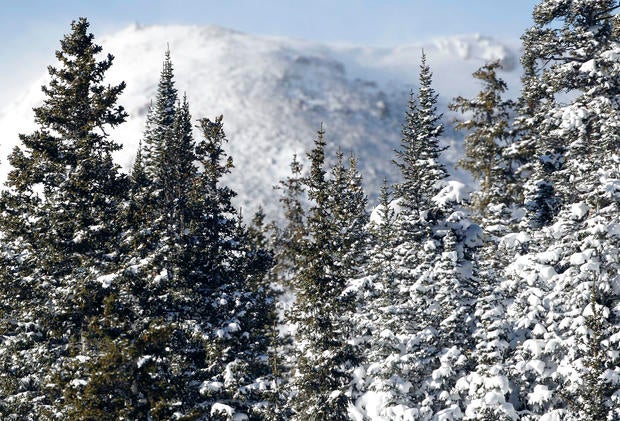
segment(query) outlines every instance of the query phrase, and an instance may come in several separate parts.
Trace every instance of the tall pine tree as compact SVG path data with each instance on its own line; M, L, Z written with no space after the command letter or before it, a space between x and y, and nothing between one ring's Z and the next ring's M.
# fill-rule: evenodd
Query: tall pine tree
M531 116L538 124L534 134L539 170L535 171L529 186L531 192L553 192L554 195L535 196L530 202L532 216L531 243L530 253L517 259L509 268L510 279L519 285L519 290L508 315L515 320L519 339L512 362L520 394L520 407L524 416L532 417L556 415L570 419L605 415L609 420L617 416L617 390L618 356L611 350L617 342L619 325L617 312L613 310L617 295L613 287L618 271L618 239L614 227L618 220L617 168L618 130L618 107L615 100L619 87L617 10L620 6L617 1L595 0L591 1L541 1L534 10L534 24L523 36L525 49L524 62L530 70L528 82L524 87L524 96L534 97L544 91L547 97L532 108ZM597 322L592 322L592 314L596 314Z
M34 110L38 129L30 135L20 135L22 146L15 149L9 159L12 168L2 200L2 229L9 244L16 244L16 256L24 256L3 269L3 297L12 290L18 300L8 319L14 321L3 326L2 390L0 394L3 405L0 409L3 417L43 418L50 415L65 416L73 409L64 399L65 392L90 381L80 368L81 361L98 358L98 344L93 335L105 311L105 303L113 292L107 277L115 267L120 210L127 191L126 178L120 174L110 155L121 147L109 138L108 131L125 121L126 113L116 102L126 84L104 85L104 78L114 59L110 54L98 61L97 57L102 51L88 31L89 23L82 17L70 25L72 30L61 42L61 49L56 52L59 67L49 66L50 83L42 88L45 95L44 103Z
M359 179L354 168L347 172L342 166L341 159L334 169L335 180L328 178L325 166L325 147L324 132L321 128L311 151L308 155L311 164L310 173L304 181L312 204L307 217L307 236L303 243L300 258L301 266L294 281L297 296L293 314L299 351L292 381L294 396L294 418L301 420L346 420L351 399L350 394L353 368L357 365L358 354L349 340L353 334L349 321L355 308L354 296L347 291L349 277L360 257L358 252L361 242L358 229L365 219L364 198L358 194ZM339 192L342 197L335 198L334 192Z

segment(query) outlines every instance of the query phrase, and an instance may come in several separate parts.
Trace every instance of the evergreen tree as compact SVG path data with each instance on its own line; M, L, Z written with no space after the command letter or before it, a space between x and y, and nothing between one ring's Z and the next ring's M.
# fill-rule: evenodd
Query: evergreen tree
M349 322L355 307L354 296L347 291L348 276L353 268L346 265L338 258L344 258L345 246L356 247L357 240L352 229L365 217L356 213L364 207L358 203L350 203L346 206L333 196L333 190L343 188L343 180L357 178L353 169L349 178L339 165L333 171L341 177L339 182L328 179L325 167L325 147L324 132L321 128L312 150L308 155L311 163L310 173L304 181L313 205L308 213L306 238L301 251L301 264L295 282L297 296L293 316L296 323L299 352L292 382L295 393L294 403L295 419L312 420L346 420L351 399L349 390L352 379L352 370L357 364L358 355L349 340L353 334ZM346 258L351 262L357 261L358 257L354 253ZM359 201L355 188L349 193ZM348 189L341 192L349 196Z
M373 341L381 342L379 355L384 354L384 360L369 361L377 375L371 390L388 394L388 402L382 415L396 419L418 418L425 419L432 415L426 382L432 369L437 349L432 345L437 332L429 324L427 308L429 304L425 294L431 287L430 274L437 258L438 243L433 233L435 225L444 213L433 200L443 187L441 183L447 176L445 168L438 158L443 149L438 142L443 129L440 123L441 115L437 114L436 102L438 97L431 85L432 75L424 54L422 55L418 101L411 92L402 132L401 149L396 152L395 164L401 170L402 180L396 187L402 209L396 222L396 233L394 242L396 267L392 289L398 292L390 297L393 301L382 305L394 320Z
M268 354L274 315L272 293L263 278L271 265L271 255L255 235L244 226L230 202L235 192L221 184L221 179L233 166L222 147L226 141L220 118L214 121L204 119L199 122L203 137L198 143L193 140L188 102L174 103L170 97L174 83L167 53L157 96L162 106L153 108L148 121L144 152L139 151L132 174L132 186L123 243L125 257L122 266L114 276L113 293L105 303L106 320L97 326L100 359L83 361L82 370L92 374L88 382L66 397L74 404L70 417L96 419L108 417L134 419L226 419L234 415L258 419L266 413L268 393L271 383ZM173 118L165 119L172 112Z
M396 151L396 159L393 163L400 169L402 176L402 182L396 186L397 192L403 199L403 205L417 215L432 206L432 197L436 195L442 187L439 182L448 176L445 167L438 159L440 154L445 148L440 146L439 138L443 132L443 127L440 123L442 115L437 113L437 105L438 96L432 87L432 72L426 62L426 57L423 52L419 78L420 85L417 103L411 91L406 118L406 122L403 126L402 132L401 149Z
M541 2L534 10L534 25L523 37L526 50L524 58L530 69L530 84L524 87L524 92L547 92L548 99L532 110L539 127L535 131L540 167L547 172L535 172L530 186L554 194L552 213L539 206L533 206L534 215L547 215L544 222L532 224L538 230L530 230L531 243L537 245L509 267L510 281L521 284L508 314L515 321L519 339L511 363L520 393L520 408L524 417L561 416L568 419L584 417L583 409L612 419L617 416L617 383L612 380L618 370L618 357L608 350L595 352L597 363L582 358L584 354L617 342L618 318L610 307L616 296L610 283L617 273L617 237L612 232L618 213L618 196L611 180L617 175L618 107L614 100L619 88L617 60L611 57L618 48L617 15L618 1ZM590 333L587 314L596 310L599 326ZM593 283L599 307L592 304ZM599 401L597 405L582 395L588 387L586 395ZM593 388L592 377L596 377L601 384ZM551 194L542 197L547 204ZM575 345L589 342L588 347ZM568 91L569 98L560 97Z
M507 188L515 178L512 172L511 163L506 161L503 151L509 144L511 135L509 124L510 113L514 103L510 100L503 100L501 96L507 89L506 83L498 77L497 70L502 68L499 60L485 65L473 73L473 77L483 82L485 88L472 100L461 97L455 98L449 109L469 114L467 120L456 121L455 129L468 131L465 140L465 157L459 161L459 165L469 171L479 181L480 191L476 193L472 204L477 213L484 215L488 211L490 203L497 204L503 203L509 205L514 201L514 193L508 192Z
M107 131L125 121L126 113L116 102L126 84L104 86L104 76L114 60L111 55L96 61L102 50L88 31L89 23L81 18L71 24L72 32L65 36L56 55L60 65L48 67L51 81L42 89L45 95L44 103L35 109L35 121L39 127L33 134L20 136L23 146L15 149L8 160L13 167L2 200L2 229L9 244L15 244L16 256L23 256L3 269L2 294L13 293L22 298L7 319L15 322L3 325L2 371L4 379L0 399L6 403L1 409L3 418L44 418L51 415L66 416L72 407L64 398L64 392L88 382L88 375L81 370L80 361L98 358L98 345L94 331L105 319L105 303L113 293L108 276L113 271L117 258L115 243L118 238L120 208L127 191L126 178L120 174L110 155L121 147L108 137Z
M333 223L340 232L337 238L339 242L336 246L337 254L335 258L342 277L348 279L358 278L363 272L363 268L366 262L368 241L366 226L369 220L369 216L366 210L367 201L362 184L362 178L357 168L357 159L353 154L349 157L348 168L344 165L342 152L338 151L337 156L337 161L331 172L330 186L331 190L330 211L333 219Z
M467 371L470 363L466 353L471 348L470 337L473 327L473 306L477 295L472 251L478 246L478 228L467 220L460 211L455 211L455 203L448 193L454 186L444 181L448 174L439 159L442 148L439 143L442 128L436 106L437 96L432 87L432 76L423 54L420 75L420 88L417 102L411 94L403 130L402 147L397 153L396 164L401 171L403 181L397 187L402 208L395 223L393 244L396 270L389 272L391 283L388 291L379 295L374 306L380 308L387 323L377 329L371 347L375 349L371 354L375 360L369 362L367 375L373 376L369 392L383 395L386 405L375 415L392 419L431 419L435 417L461 417L462 411L458 397L452 392L458 379Z
M393 332L398 332L403 321L396 305L399 301L400 293L396 278L396 266L395 257L397 215L392 200L392 193L385 179L380 196L379 204L371 216L369 256L366 268L367 279L360 287L356 323L366 347L364 357L366 382L360 387L364 393L358 401L358 406L364 407L367 417L381 417L381 413L365 402L374 400L374 395L382 395L385 408L399 404L398 398L399 392L403 390L402 383L406 384L406 373L400 370L400 338L396 337Z
M402 199L392 201L387 183L384 182L380 202L371 224L372 243L367 271L369 278L361 295L364 300L360 305L361 319L359 323L369 336L366 340L367 344L364 394L358 401L358 406L364 408L367 416L371 418L402 420L422 418L418 407L420 400L416 402L414 384L418 384L424 365L429 363L424 354L424 346L418 348L412 345L423 337L416 337L416 310L421 310L412 301L412 296L406 288L414 276L406 277L402 264L403 227L401 215L407 211L399 206ZM379 407L375 402L383 402Z
M394 244L396 229L396 211L392 205L392 193L386 179L384 179L379 198L379 204L376 210L376 220L371 220L372 248L370 252L369 267L369 273L377 275L380 280L381 289L388 293L393 291L390 285L394 275L394 269L393 265L394 255Z
M283 191L279 200L282 205L285 226L276 230L274 242L275 247L275 257L276 263L272 271L277 282L284 286L289 285L291 281L295 276L299 263L298 261L301 250L302 239L305 235L305 213L303 203L305 196L305 188L303 182L302 172L303 168L296 155L294 155L290 166L292 174L273 188Z
M252 419L260 417L265 409L266 395L273 382L268 355L271 340L270 331L274 320L273 299L271 291L264 283L264 277L271 264L271 255L252 242L247 230L236 223L235 211L230 202L235 193L229 188L221 185L221 178L233 167L231 158L226 156L222 145L227 141L223 130L222 117L213 120L200 119L200 128L204 136L196 146L196 154L202 170L194 183L190 199L191 207L190 220L191 244L188 265L189 271L187 281L196 292L191 306L203 319L205 336L203 340L205 352L201 370L197 370L194 375L204 380L200 389L201 396L198 407L209 406L212 415L223 405L231 407L231 411L240 416L244 413Z
M144 147L142 159L146 180L139 195L145 201L143 206L144 216L149 222L151 235L143 238L146 242L145 248L171 250L178 247L185 228L187 206L185 202L188 196L191 176L195 171L192 167L195 160L191 118L187 101L185 96L182 104L178 104L178 99L169 49L165 55L155 100L147 114L146 128L143 141ZM165 261L167 276L172 277L181 258L178 249L175 253L167 250L161 258Z
M592 283L591 297L585 322L587 330L584 334L584 339L581 344L584 348L583 363L583 383L579 395L579 399L575 409L580 418L586 420L601 420L607 418L609 409L606 404L606 396L610 395L610 385L603 377L606 367L606 358L605 353L609 351L603 344L605 332L605 316L600 313L606 309L598 303L597 283L595 279Z
M302 172L302 165L294 154L290 167L291 171L289 176L277 184L274 189L281 191L279 201L282 207L283 217L283 226L279 227L276 223L271 224L272 232L272 242L274 250L274 265L269 274L271 285L278 294L276 306L278 311L277 330L273 330L273 371L278 383L275 399L277 403L278 412L269 419L287 419L291 414L291 407L287 402L289 398L291 373L296 363L296 355L293 334L287 328L279 329L288 322L287 317L293 304L295 280L301 266L301 253L303 241L306 234L306 216L304 206L306 200Z
M515 188L519 181L513 172L511 156L505 152L511 145L510 112L514 104L509 100L504 100L500 97L507 89L505 82L498 77L497 71L502 65L497 61L485 65L473 74L474 78L481 80L485 88L472 100L459 97L450 105L451 109L470 114L468 119L457 122L456 129L469 131L465 139L466 155L459 163L479 180L480 190L474 194L473 211L484 227L484 243L477 253L478 275L480 280L479 295L476 301L475 312L476 328L471 339L472 345L475 340L475 365L460 384L466 419L515 419L517 415L511 404L507 403L509 391L509 381L504 364L504 360L508 347L510 327L506 321L505 306L509 295L502 284L503 270L512 256L498 251L502 236L506 235L517 222L513 218L515 207L519 202L519 191Z

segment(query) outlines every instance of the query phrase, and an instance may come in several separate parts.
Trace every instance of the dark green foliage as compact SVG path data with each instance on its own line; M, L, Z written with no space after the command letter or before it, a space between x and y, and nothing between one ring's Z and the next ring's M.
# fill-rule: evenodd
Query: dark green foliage
M275 315L271 290L264 280L273 258L258 234L243 227L231 203L234 192L219 182L232 166L232 160L226 157L221 119L200 121L203 138L195 144L187 100L177 101L170 59L167 52L156 101L149 114L143 147L139 150L130 179L119 174L110 154L120 147L107 138L106 130L125 120L124 111L113 104L125 85L104 88L100 83L113 58L96 63L94 56L100 49L85 32L89 24L81 18L62 43L63 50L57 54L63 68L50 68L51 80L44 105L34 111L41 130L21 138L25 146L11 155L12 172L2 200L2 229L5 239L2 275L2 365L0 414L25 419L194 419L210 417L213 404L226 405L255 419L266 413L270 373L268 354ZM8 293L19 299L11 306Z
M604 332L605 317L601 313L601 307L598 303L597 290L596 282L592 282L591 298L589 303L591 314L586 318L585 325L588 330L585 342L585 346L583 384L580 395L579 405L575 408L575 412L579 413L581 419L590 421L607 419L609 408L606 407L606 395L611 394L611 389L606 381L602 377L607 365L606 350L602 343Z
M439 190L439 181L447 177L447 173L444 166L438 159L441 152L445 149L439 145L439 138L444 130L440 122L442 115L437 113L437 101L438 97L431 85L432 81L432 74L429 67L426 63L426 57L423 52L419 76L420 86L417 101L411 91L406 117L406 122L403 126L402 132L401 149L396 151L395 165L400 169L402 176L402 181L397 187L397 192L403 199L403 205L410 209L415 213L431 207L431 199Z
M107 134L127 118L123 108L115 104L125 85L108 85L104 77L114 59L101 56L85 19L78 19L61 43L42 105L34 109L37 127L8 158L13 169L0 199L0 418L19 420L331 420L366 419L465 419L470 420L561 419L608 420L620 418L619 314L620 210L619 158L620 32L618 0L542 0L534 11L534 25L524 34L523 91L512 123L513 102L502 99L507 87L498 76L499 62L488 63L473 74L484 86L475 99L456 98L451 108L467 115L455 128L468 131L462 163L480 182L480 191L474 194L473 210L483 229L469 221L467 204L446 197L457 187L440 161L442 126L430 70L423 53L418 92L410 96L395 162L403 178L393 189L385 182L371 223L356 159L337 152L334 167L326 167L324 130L320 130L309 155L309 175L294 157L290 176L279 184L285 224L268 223L261 207L247 227L233 204L235 192L222 182L233 167L221 118L199 120L200 139L195 140L187 97L178 98L169 50L165 55L157 92L148 113L146 129L130 176L121 175L111 155L121 148Z
M497 70L502 69L499 60L485 65L473 73L473 77L481 81L484 85L484 89L472 100L461 97L455 98L449 108L468 115L466 120L459 120L455 126L455 130L464 130L469 131L465 138L465 157L460 160L459 165L471 172L480 184L480 191L476 194L473 206L479 214L484 215L490 203L505 203L509 206L515 194L506 190L514 179L511 164L504 156L504 150L510 143L510 113L514 103L509 100L503 100L501 96L507 89L506 83L498 77Z
M276 227L274 243L275 247L275 265L272 271L276 281L282 285L289 286L299 266L299 259L303 237L306 231L305 222L305 211L303 205L305 193L305 188L302 177L302 166L295 155L290 165L291 175L274 187L282 192L279 200L282 205L285 224L282 228Z
M246 230L238 225L234 217L235 213L230 201L235 192L226 187L220 186L220 178L232 168L232 160L226 156L222 147L226 140L220 115L214 122L208 119L199 120L203 137L196 147L196 154L203 169L195 183L192 198L191 230L192 262L188 280L194 285L198 284L203 291L212 310L205 308L204 315L211 329L205 344L206 362L204 376L206 383L222 382L223 389L202 394L208 402L223 402L248 415L257 414L259 404L267 398L264 389L271 372L269 365L268 350L271 338L268 334L273 324L273 300L271 291L263 281L272 261L270 253L251 242Z
M333 247L336 253L335 260L339 268L340 276L346 279L356 278L360 275L365 264L368 236L366 230L369 216L366 210L367 200L362 185L362 178L357 169L357 159L352 154L348 161L349 167L345 167L343 160L343 154L339 151L337 155L337 161L331 172L330 189L330 213L333 220L332 224L336 227Z
M556 195L553 184L547 181L541 180L529 186L528 195L529 200L524 207L530 211L530 223L532 228L536 229L550 224L556 214L560 206L559 199Z
M292 383L296 394L293 404L296 420L348 420L347 410L350 400L348 392L352 378L352 370L357 365L358 353L348 341L353 333L349 321L355 308L354 296L346 291L348 278L356 266L350 266L359 259L363 240L362 233L355 227L361 227L367 219L364 208L365 200L359 189L359 178L354 166L347 171L342 166L342 155L333 171L334 178L328 179L325 167L325 148L324 131L320 129L314 147L308 155L311 164L310 173L304 180L312 204L307 217L307 235L302 245L300 256L300 267L294 282L297 294L293 317L297 325L297 337L300 347Z
M2 334L10 344L6 357L21 355L18 360L2 359L2 372L7 373L10 387L0 390L0 399L10 403L3 415L28 412L32 416L45 416L47 405L53 405L59 414L71 409L63 400L63 392L72 387L71 381L81 376L76 360L96 356L97 344L91 340L89 320L102 316L105 299L110 294L99 277L111 271L117 258L114 245L118 237L120 206L126 195L127 181L118 171L110 155L121 147L108 138L107 131L123 122L127 113L115 103L126 84L104 85L104 76L114 60L111 54L97 62L101 47L93 43L93 35L88 33L89 22L82 18L72 23L72 32L61 41L61 49L55 53L60 67L49 66L50 83L42 88L45 96L42 106L35 108L35 121L39 127L33 134L20 136L23 146L12 153L8 161L13 165L2 200L2 229L9 244L16 244L15 252L26 257L2 270L4 295L11 288L28 297L12 310L10 318L18 323L13 326L4 326ZM33 380L26 387L19 386L25 376ZM33 279L24 285L14 285L27 279ZM9 376L19 376L12 381Z

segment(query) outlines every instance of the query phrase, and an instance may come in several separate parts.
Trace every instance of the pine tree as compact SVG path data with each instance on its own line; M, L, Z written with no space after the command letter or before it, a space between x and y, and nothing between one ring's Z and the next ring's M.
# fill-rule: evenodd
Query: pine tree
M270 301L267 314L260 314L266 319L263 323L264 329L260 336L268 342L268 352L270 372L266 378L271 382L271 387L268 393L269 407L261 413L263 419L270 421L286 420L290 415L290 408L287 407L286 382L290 373L290 361L286 361L290 356L290 337L286 336L282 337L280 330L280 325L283 321L280 314L282 310L279 306L283 292L282 288L274 274L275 256L273 239L277 235L275 223L266 223L264 210L260 205L247 229L247 238L253 254L256 256L256 260L266 262L270 266L258 265L254 267L263 267L262 278L257 277L255 280L257 289L264 291Z
M302 174L302 165L294 154L290 166L291 171L288 177L278 183L273 189L281 191L279 201L282 207L283 227L275 223L269 224L272 231L272 241L274 252L274 264L268 276L271 281L271 286L278 293L276 305L278 313L277 328L273 332L273 369L278 385L274 398L277 410L269 419L277 420L290 418L291 408L287 402L289 397L291 373L296 363L295 346L293 336L287 329L279 329L288 322L286 315L290 312L294 295L294 282L301 267L301 253L303 241L306 234L306 216L304 206L306 200Z
M244 227L240 230L231 200L235 193L229 188L221 185L221 179L233 166L231 158L226 156L223 146L226 141L221 116L213 121L208 119L199 120L203 138L196 144L196 154L202 170L193 185L191 196L190 230L191 234L188 282L196 292L192 303L197 315L205 318L204 341L205 351L202 369L194 374L203 380L200 390L202 397L198 402L199 407L209 406L212 415L220 405L230 406L235 414L245 414L252 419L262 415L273 380L269 362L270 330L273 324L274 304L272 293L264 283L264 278L271 264L271 256L254 243Z
M584 366L584 346L575 346L589 336L587 314L591 310L592 283L596 284L599 323L605 327L599 339L590 344L617 343L618 316L609 308L615 297L610 283L618 271L617 238L612 232L618 216L618 195L611 179L617 179L618 106L613 99L619 90L617 68L612 52L618 49L617 15L618 1L541 2L534 10L534 25L523 37L526 50L524 58L530 69L530 84L524 87L524 94L546 92L548 99L532 110L538 126L535 134L541 171L535 173L530 185L555 195L552 213L535 206L535 214L549 215L544 222L532 225L538 230L530 230L531 243L537 245L509 266L510 282L520 283L520 289L508 314L516 323L519 340L512 358L512 368L518 384L523 414L532 417L557 415L568 418L582 418L581 408L597 406L582 400L583 389L593 385L588 379L604 366L605 374L598 378L605 385L591 390L588 396L600 398L607 418L613 419L617 388L612 380L618 370L617 356L610 352L600 352L598 362ZM571 93L568 99L559 96L566 92ZM546 193L543 198L546 204L550 195Z
M311 164L310 173L304 180L312 205L307 220L307 235L301 251L301 264L295 283L297 296L293 316L297 329L296 337L299 347L299 352L292 382L296 396L294 400L295 419L312 420L347 420L350 401L350 387L353 369L357 364L358 356L353 346L348 341L352 334L348 321L356 307L353 295L347 292L348 276L352 268L339 261L347 244L355 247L356 239L349 236L351 230L363 216L354 214L360 209L358 203L350 203L352 214L333 195L334 188L339 189L343 185L328 179L325 167L325 148L324 131L320 129L314 147L308 155ZM341 181L347 178L343 169L338 167L333 171L341 176ZM352 263L358 258L351 255ZM354 189L351 195L356 196Z
M435 417L462 417L462 408L457 396L452 391L457 381L469 368L470 335L473 328L473 306L477 295L472 251L478 246L479 229L466 219L461 211L455 211L455 203L446 193L454 186L444 181L448 174L438 158L443 150L439 143L442 128L436 106L437 96L432 87L432 75L423 54L420 72L420 86L417 102L411 94L406 115L401 149L397 151L396 165L401 170L402 181L396 188L400 196L398 203L402 208L394 224L394 238L390 240L394 250L395 270L388 272L390 281L389 291L379 294L375 305L387 323L379 326L371 340L371 354L367 374L374 377L369 388L370 393L380 394L387 404L375 415L392 419L431 419Z
M149 178L154 185L153 190L159 196L159 200L163 202L171 202L173 189L171 184L174 180L174 164L166 165L169 159L173 160L176 147L174 140L174 127L178 96L175 86L173 68L169 50L166 50L155 101L151 105L147 114L146 128L144 136L144 153L145 165L149 170ZM165 208L158 210L164 214L169 210Z
M120 414L125 413L138 418L155 417L164 418L190 407L188 395L198 396L197 390L190 393L182 386L183 378L201 354L199 341L188 337L181 332L180 325L191 322L192 316L187 314L186 294L191 295L191 291L184 279L184 255L187 240L184 235L189 187L196 171L192 166L194 159L194 144L187 100L178 105L169 52L167 50L154 106L147 115L147 129L132 170L129 201L126 208L122 246L123 258L122 266L118 271L119 289L115 291L115 300L107 304L111 315L124 314L113 326L102 326L99 333L103 345L100 351L108 365L103 367L96 361L86 364L96 375L82 393L76 393L74 397L81 413L93 413L96 419L101 411ZM125 398L124 409L120 405L116 411L101 404L107 399L101 393L110 384L108 379L123 379L123 383L116 384L117 393ZM185 367L186 373L178 374L178 367ZM182 407L174 408L179 401Z
M459 163L480 181L480 190L474 194L473 212L484 228L484 244L477 252L477 268L480 285L475 307L476 330L472 332L471 345L475 350L472 369L460 383L460 387L465 393L461 398L464 403L466 419L514 419L518 415L507 401L509 390L509 381L504 364L504 359L508 346L510 327L505 319L505 309L508 292L502 287L503 269L509 262L511 256L497 252L503 235L508 234L517 221L513 219L515 206L519 204L518 178L513 172L511 155L505 152L511 145L510 119L513 102L500 97L507 89L505 82L498 77L497 70L501 68L500 61L495 61L485 65L473 74L474 78L482 81L485 87L474 99L456 98L449 108L470 114L468 120L457 121L456 129L469 131L465 139L466 155Z
M358 307L356 322L366 348L364 355L365 382L362 386L363 394L357 404L365 409L368 417L378 417L382 414L374 412L378 409L364 403L375 395L382 395L385 408L403 403L398 397L403 389L402 384L406 384L406 374L400 370L400 340L393 332L399 332L403 321L396 305L400 300L400 292L396 277L395 253L397 226L397 214L392 201L392 192L385 178L382 188L378 205L374 210L370 223L370 244L366 269L367 279L361 286L358 295Z
M4 416L40 418L50 414L66 414L71 408L64 400L63 392L88 382L88 377L81 372L79 361L98 358L98 345L91 331L104 319L104 304L113 291L107 277L114 269L116 259L115 243L118 238L120 208L127 191L126 178L120 174L110 155L121 147L108 137L107 131L125 121L126 113L116 102L126 84L104 85L104 76L114 60L111 54L97 62L102 49L95 44L86 19L81 18L71 24L72 32L65 36L56 57L61 65L48 67L51 81L42 89L45 95L44 103L35 109L35 121L39 127L33 134L20 136L23 146L14 150L9 159L12 168L2 200L3 215L2 229L9 244L22 244L15 250L25 258L3 270L3 286L21 296L24 292L27 298L16 307L10 318L18 323L1 332L6 337L2 370L9 386L0 391L1 399L9 404L2 411Z
M383 289L389 293L392 289L390 286L393 276L394 243L396 228L396 212L392 204L392 194L391 189L386 179L384 179L379 198L379 204L376 210L376 216L379 221L372 221L372 226L371 230L373 242L373 247L370 253L369 272L378 275L378 278L382 280Z
M598 295L596 281L592 282L590 303L588 309L590 313L586 316L585 325L588 331L583 335L585 340L581 343L585 350L583 368L583 384L579 394L579 399L575 409L582 420L599 420L607 418L609 408L606 407L606 397L610 392L609 383L602 378L606 367L605 347L603 345L603 339L605 332L605 317L600 313L605 307L598 305Z
M167 250L161 258L165 263L167 276L172 277L179 264L179 251L171 252L178 246L185 228L186 208L185 203L189 190L190 176L194 171L193 167L194 158L191 117L186 97L183 98L183 103L179 104L174 79L173 67L169 49L165 55L155 100L147 114L146 128L143 141L144 147L142 159L146 180L139 195L145 200L143 208L150 226L151 238L143 237L147 243L143 246L153 249L157 248Z
M498 77L497 70L502 68L499 60L485 65L473 73L473 77L483 82L485 88L472 100L461 97L455 98L449 109L470 114L467 120L456 121L455 130L468 130L465 140L465 157L459 161L459 165L470 172L479 181L480 191L476 193L474 200L473 207L479 214L485 214L491 203L498 204L503 203L509 205L514 199L514 193L510 193L506 190L514 179L512 172L511 163L506 161L503 151L509 144L511 135L509 124L510 113L514 103L510 100L503 100L501 96L507 89L506 83Z
M437 112L437 105L438 96L432 87L432 72L426 62L426 55L422 53L419 79L420 85L417 103L411 91L406 118L406 123L403 127L402 132L401 149L396 151L396 159L393 163L400 169L402 176L402 182L396 186L398 194L403 198L403 205L419 216L420 212L432 206L431 198L440 191L441 186L439 182L448 176L445 167L438 159L440 154L445 148L440 146L439 138L443 132L443 127L440 123L442 115Z
M444 211L434 203L433 199L441 190L443 180L448 176L445 168L438 159L443 149L438 142L443 129L436 105L438 96L432 87L432 75L423 52L420 68L420 85L417 102L412 91L410 98L402 131L401 149L396 151L395 165L401 170L402 180L396 187L402 209L396 221L394 245L396 268L392 290L397 291L388 298L393 301L380 303L393 321L372 340L380 343L376 356L383 354L383 359L369 362L376 379L371 387L376 393L387 393L388 403L380 415L398 419L416 418L425 419L432 415L426 382L435 363L436 348L432 344L437 334L429 324L427 308L429 304L425 292L431 289L431 271L438 257L439 239L433 235L435 225L442 219Z
M291 175L282 181L274 188L283 191L279 200L282 205L285 226L283 228L276 230L274 242L275 248L275 257L276 263L272 271L275 277L277 282L284 286L289 285L297 270L302 240L305 234L305 213L303 203L305 196L305 189L302 174L303 166L298 160L295 154L290 165L291 171Z
M357 168L357 159L354 155L350 155L348 169L344 164L342 151L337 151L337 163L332 167L330 184L331 191L330 210L333 220L333 224L340 230L336 247L337 252L336 259L342 278L353 279L359 277L366 262L368 241L366 226L369 220L369 216L366 210L367 201L362 184L362 178Z

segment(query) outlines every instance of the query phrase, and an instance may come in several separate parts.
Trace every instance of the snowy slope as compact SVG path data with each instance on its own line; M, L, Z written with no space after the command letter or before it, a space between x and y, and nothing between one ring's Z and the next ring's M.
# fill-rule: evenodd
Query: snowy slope
M385 174L395 180L390 162L399 140L401 123L409 89L415 86L421 49L425 51L434 74L434 85L440 95L443 106L455 95L473 95L478 89L470 74L488 59L503 58L508 71L502 76L515 88L519 74L516 48L476 35L447 38L392 48L374 48L346 45L325 45L297 40L249 35L215 26L133 26L100 40L106 51L116 56L115 64L108 74L110 83L126 80L127 88L120 101L130 115L129 121L112 135L125 146L117 157L125 169L131 165L142 132L147 105L154 96L166 44L170 46L178 90L187 91L193 118L223 116L229 141L228 150L237 165L229 180L233 188L239 192L239 205L252 211L260 202L273 211L274 199L267 198L278 179L288 175L288 165L294 152L302 156L310 145L322 121L327 131L327 139L333 149L340 146L344 152L355 151L359 156L368 191L374 192ZM8 169L6 156L18 141L17 133L29 133L34 127L31 108L39 103L42 97L39 87L46 80L42 77L0 114L0 134L3 144L0 153L0 180L4 180ZM460 153L459 142L448 129L445 141L458 147L446 156L447 161L453 163ZM464 174L456 174L457 178L468 180Z

